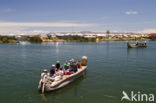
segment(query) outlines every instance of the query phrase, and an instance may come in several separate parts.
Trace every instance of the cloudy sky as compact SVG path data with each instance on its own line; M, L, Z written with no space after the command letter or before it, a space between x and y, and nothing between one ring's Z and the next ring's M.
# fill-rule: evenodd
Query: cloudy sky
M0 0L0 32L4 32L29 31L105 31L108 29L111 31L130 31L151 32L156 32L156 8L155 3L156 5L156 0Z

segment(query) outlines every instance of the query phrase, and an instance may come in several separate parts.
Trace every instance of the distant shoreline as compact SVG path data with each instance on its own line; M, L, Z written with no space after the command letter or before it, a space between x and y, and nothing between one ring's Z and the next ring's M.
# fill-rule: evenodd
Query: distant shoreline
M0 44L7 43L13 44L18 43L21 41L24 41L32 43L40 43L44 42L42 43L49 42L98 42L113 41L156 41L156 36L152 37L123 37L119 36L109 37L103 37L101 36L97 37L99 36L95 37L91 37L75 36L57 36L53 37L49 36L50 37L34 36L26 36L16 37L12 36L14 37L6 36L0 36Z
M63 41L63 40L58 40L58 41L42 41L42 42L40 42L40 43L50 43L51 42L55 43L55 42L61 42L64 43L64 42L111 42L111 41L130 41L130 42L133 42L136 41L136 40L105 40L105 41ZM8 43L4 43L0 41L0 44L19 44L20 43L19 41L16 41L16 42L8 42ZM139 40L139 41L156 41L156 40L149 40L149 39ZM29 42L29 43L39 43L39 42ZM28 41L23 41L23 42L28 42ZM137 40L138 41L138 40Z

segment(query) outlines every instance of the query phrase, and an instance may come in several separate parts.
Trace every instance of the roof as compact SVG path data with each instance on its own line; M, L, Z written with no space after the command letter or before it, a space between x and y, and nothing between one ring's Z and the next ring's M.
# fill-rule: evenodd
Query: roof
M150 33L152 34L148 34L151 36L156 36L156 33Z

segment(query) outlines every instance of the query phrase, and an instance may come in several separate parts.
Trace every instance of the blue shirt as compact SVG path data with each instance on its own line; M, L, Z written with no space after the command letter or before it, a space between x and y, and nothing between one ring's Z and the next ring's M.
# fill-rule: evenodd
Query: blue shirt
M52 66L50 69L50 74L55 74L55 70Z

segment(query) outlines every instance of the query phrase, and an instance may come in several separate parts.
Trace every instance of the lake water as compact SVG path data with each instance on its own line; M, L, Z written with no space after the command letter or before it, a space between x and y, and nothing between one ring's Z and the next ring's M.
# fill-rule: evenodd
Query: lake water
M124 90L128 94L133 90L136 94L139 90L142 93L152 93L156 95L156 42L154 41L152 42L147 42L149 46L146 48L137 48L127 49L126 42L116 42L86 43L83 42L81 43L74 42L60 43L26 44L0 44L0 103L121 103L122 91ZM58 60L62 63L66 60L73 58L78 59L85 55L88 56L88 66L87 70L86 75L73 82L73 83L57 91L49 93L45 93L44 97L40 92L37 91L38 83L40 79L40 74L43 69L48 69L54 63ZM124 101L124 103L128 103L128 101Z

